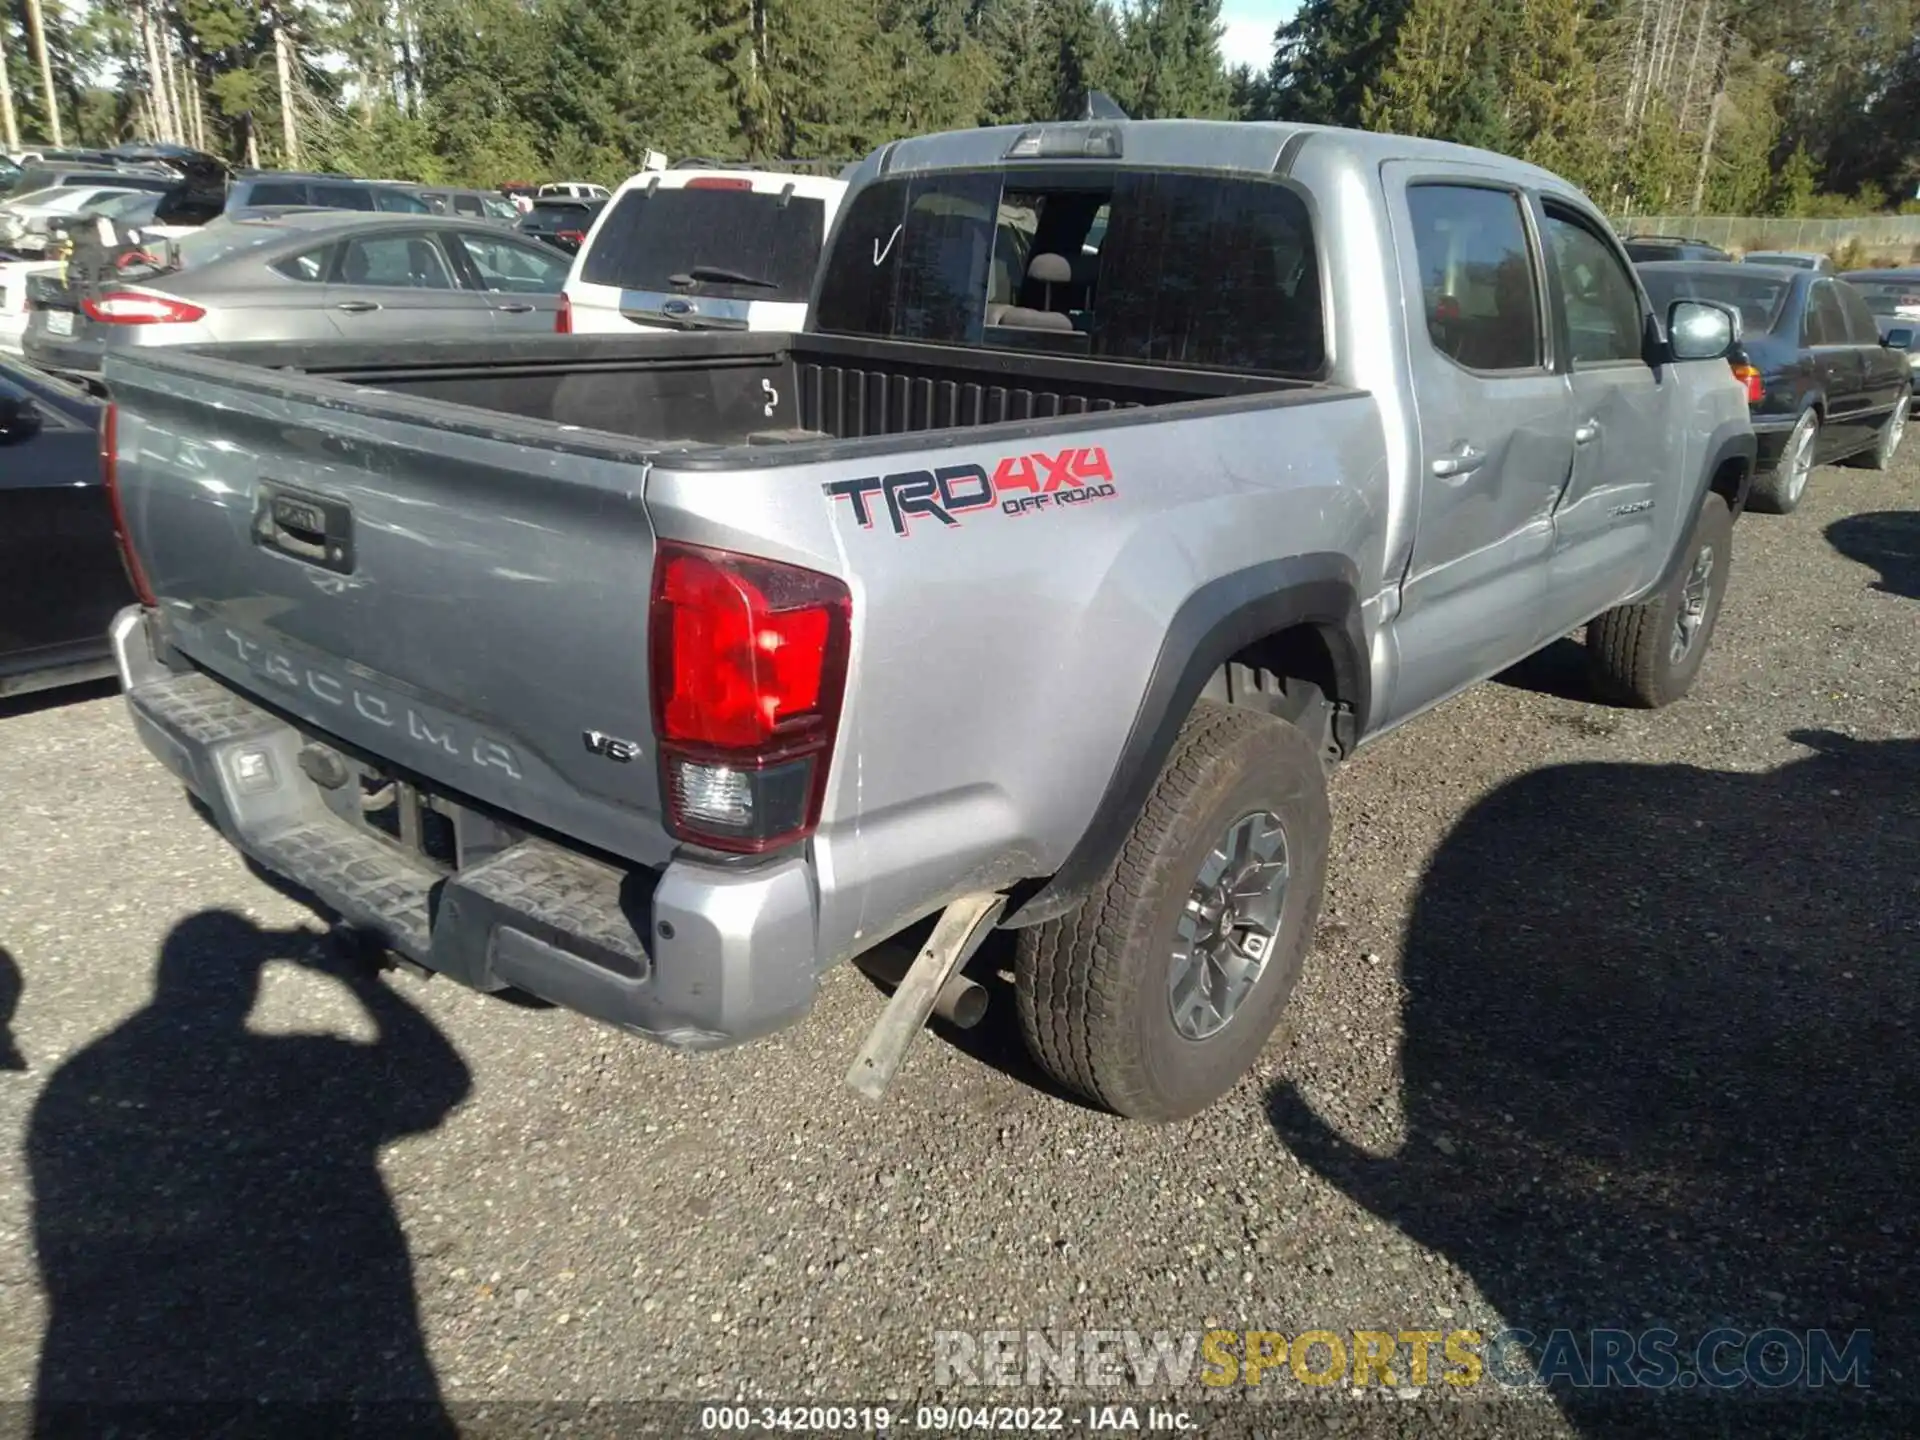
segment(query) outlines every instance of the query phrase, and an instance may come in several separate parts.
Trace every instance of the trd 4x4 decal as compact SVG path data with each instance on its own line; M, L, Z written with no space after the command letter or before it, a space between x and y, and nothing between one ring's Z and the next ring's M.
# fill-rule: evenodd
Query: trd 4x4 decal
M930 518L947 527L956 527L966 513L996 506L1004 513L1013 516L1112 497L1116 492L1108 460L1103 447L1071 447L1056 453L1037 452L998 459L991 477L981 464L965 464L830 482L822 487L828 498L848 500L855 519L864 529L873 527L877 509L883 509L895 535L909 535L914 517Z

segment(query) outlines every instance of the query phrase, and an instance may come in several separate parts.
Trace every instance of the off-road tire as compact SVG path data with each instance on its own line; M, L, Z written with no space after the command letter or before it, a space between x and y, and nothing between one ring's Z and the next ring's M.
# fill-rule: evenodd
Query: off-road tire
M1658 595L1638 605L1616 607L1590 621L1586 632L1589 669L1595 689L1607 700L1640 708L1660 708L1685 696L1694 684L1710 644L1724 598L1731 566L1733 519L1725 498L1711 493L1704 500L1688 543L1688 557L1671 583ZM1713 562L1707 585L1705 611L1685 653L1676 661L1672 654L1676 627L1696 561L1705 547L1712 548Z
M1809 456L1817 452L1821 423L1819 413L1809 407L1801 416L1786 442L1778 461L1771 467L1755 475L1749 495L1747 509L1764 514L1787 515L1797 509L1810 483L1812 465L1795 490L1795 458L1802 443L1809 446ZM1803 439L1803 429L1812 432Z
M1157 783L1109 871L1082 905L1065 916L1021 931L1016 950L1016 1002L1028 1047L1039 1064L1061 1085L1125 1117L1165 1121L1194 1115L1227 1092L1248 1070L1276 1027L1297 982L1320 906L1327 865L1330 819L1322 758L1309 738L1274 716L1202 700L1184 724ZM1288 888L1266 966L1222 1030L1203 1040L1188 1039L1175 1026L1169 995L1174 932L1203 860L1236 820L1265 809L1284 825L1289 865Z

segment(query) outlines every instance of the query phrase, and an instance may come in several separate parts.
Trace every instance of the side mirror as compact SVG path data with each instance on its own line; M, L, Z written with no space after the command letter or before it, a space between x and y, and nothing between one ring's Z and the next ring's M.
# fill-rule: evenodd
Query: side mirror
M40 430L43 417L30 397L16 394L0 393L0 442L12 442L29 438Z
M1882 343L1888 349L1900 351L1912 351L1914 344L1915 332L1912 328L1903 327L1889 329Z
M1738 319L1729 308L1710 302L1680 299L1671 305L1668 312L1669 353L1678 361L1725 359L1738 337Z

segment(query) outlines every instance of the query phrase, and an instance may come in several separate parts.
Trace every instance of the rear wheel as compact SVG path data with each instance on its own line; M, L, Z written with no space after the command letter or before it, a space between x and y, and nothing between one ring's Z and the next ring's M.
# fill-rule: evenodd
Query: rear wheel
M1911 395L1903 395L1881 429L1875 447L1855 459L1854 463L1863 468L1884 471L1890 468L1902 441L1910 417Z
M1227 1092L1250 1067L1277 1024L1297 982L1319 908L1326 870L1330 822L1321 756L1304 734L1271 716L1203 700L1186 722L1160 778L1111 870L1083 906L1062 918L1021 931L1016 957L1016 992L1023 1029L1034 1058L1059 1082L1095 1102L1133 1119L1168 1120L1193 1115Z
M1803 413L1788 438L1780 458L1772 469L1756 476L1747 507L1764 513L1785 515L1795 510L1803 498L1814 464L1821 425L1819 414L1811 408Z
M1590 621L1587 636L1589 666L1597 690L1610 701L1645 708L1659 708L1683 697L1692 688L1709 647L1730 574L1733 519L1725 498L1711 493L1704 500L1691 537L1689 555L1676 579L1659 595L1639 605L1617 607Z

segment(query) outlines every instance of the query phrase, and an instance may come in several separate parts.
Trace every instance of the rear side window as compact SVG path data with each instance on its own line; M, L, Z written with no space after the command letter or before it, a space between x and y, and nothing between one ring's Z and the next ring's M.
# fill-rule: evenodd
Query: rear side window
M1548 205L1545 240L1565 310L1572 361L1577 365L1642 360L1644 344L1644 322L1638 292L1628 271L1605 240L1576 215Z
M435 209L417 194L389 187L380 187L373 192L374 207L383 212L394 213L423 214L435 213Z
M1048 169L1034 178L990 172L904 177L867 186L853 198L822 279L815 322L823 331L1056 352L1121 362L1318 376L1326 358L1317 259L1308 213L1296 193L1279 182L1146 171L1092 171L1076 176Z
M358 186L317 183L311 186L312 204L330 208L369 211L375 209L374 195L367 188Z
M440 290L456 289L449 267L437 244L424 235L382 235L352 239L344 243L339 278L344 285Z
M1831 288L1836 292L1844 314L1849 340L1859 345L1877 345L1879 341L1879 327L1865 300L1853 286L1845 282L1837 282Z
M1409 187L1408 198L1429 337L1439 352L1470 370L1499 371L1534 369L1542 364L1539 289L1518 194L1500 189L1435 184Z
M1833 282L1819 282L1814 285L1809 299L1804 326L1804 343L1811 346L1844 345L1850 343L1845 315Z
M683 188L633 189L620 198L606 218L583 263L581 278L584 283L655 292L678 290L737 299L802 302L809 296L822 245L825 217L823 200L694 183Z
M308 203L307 186L298 182L262 182L255 185L245 201L252 206L283 206L304 205Z
M294 255L273 263L269 268L287 278L307 283L318 283L325 279L332 248L328 246Z
M457 215L476 217L481 217L484 213L479 197L472 195L458 194L452 197L453 210Z

